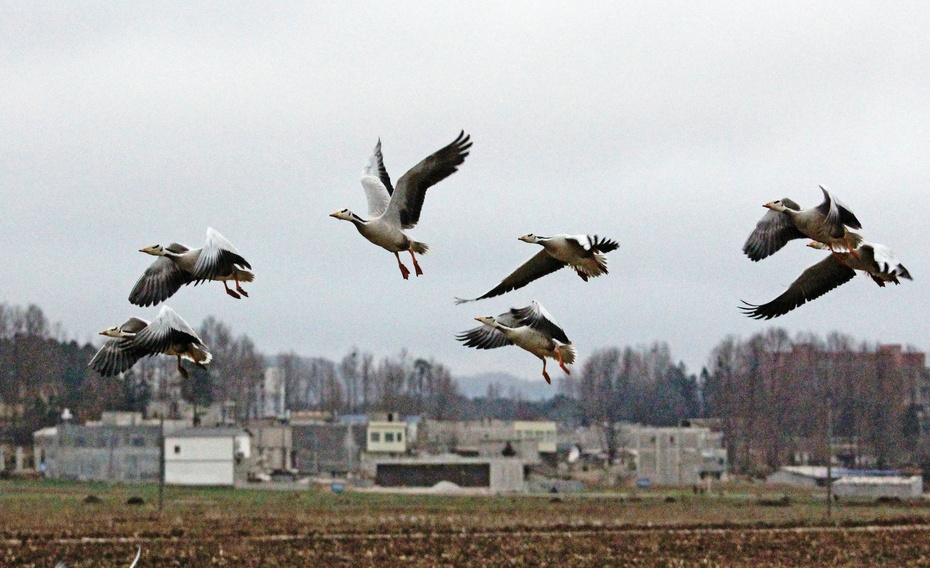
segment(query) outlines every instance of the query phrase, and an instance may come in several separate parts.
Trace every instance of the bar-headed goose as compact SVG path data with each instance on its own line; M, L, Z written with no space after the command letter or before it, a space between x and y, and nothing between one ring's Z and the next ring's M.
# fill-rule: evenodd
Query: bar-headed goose
M157 317L151 322L133 317L120 326L103 330L100 334L113 338L103 345L90 362L88 366L103 376L112 376L124 372L133 366L142 357L163 354L177 357L177 369L184 378L188 378L188 373L181 363L182 359L190 360L202 368L212 360L212 355L196 333L181 316L168 306L162 306Z
M488 316L475 318L482 326L455 335L465 346L480 349L492 349L508 345L515 345L535 355L543 361L542 374L546 381L551 384L551 380L546 370L546 357L552 358L558 361L559 365L566 374L571 374L565 364L573 364L577 353L564 332L539 302L533 301L529 306L522 308L514 308L496 317Z
M408 279L410 272L401 261L398 252L410 251L416 275L423 273L414 254L426 254L428 247L425 243L413 241L402 230L414 228L418 222L427 189L454 173L464 161L472 144L469 137L462 131L453 142L424 159L399 178L396 188L392 187L390 178L383 163L380 139L375 147L373 154L362 173L361 181L367 197L369 219L364 219L345 208L329 215L353 223L358 231L371 242L395 254L403 279Z
M571 267L583 281L608 273L606 259L603 254L617 249L619 245L614 241L593 236L560 234L549 237L528 234L518 237L520 241L542 245L542 249L515 270L495 287L481 296L471 299L456 298L456 304L475 301L496 296L525 286L531 282L567 266Z
M204 247L191 250L182 244L172 243L166 247L156 245L140 249L140 251L158 257L138 280L130 294L129 299L131 303L143 307L157 304L170 297L179 290L181 286L189 284L199 284L204 281L221 281L228 295L238 299L249 294L239 286L241 282L250 282L254 280L254 274L246 269L251 269L250 265L229 241L213 228L208 228ZM234 281L236 291L229 289L228 281Z
M899 263L890 249L884 245L864 242L854 251L831 252L827 257L805 270L789 287L785 292L772 301L762 305L755 305L744 302L740 308L747 316L759 319L769 319L783 315L809 301L817 298L852 279L856 270L862 271L871 277L880 287L884 287L886 282L900 283L898 278L912 279L907 269ZM828 246L818 242L812 242L807 246L828 251Z
M834 197L821 185L824 201L816 207L802 210L798 204L787 197L764 205L769 210L758 223L744 245L743 251L752 261L758 261L775 253L791 240L806 237L825 244L832 250L840 249L853 252L863 241L858 234L850 232L846 228L861 229L861 224L849 208Z

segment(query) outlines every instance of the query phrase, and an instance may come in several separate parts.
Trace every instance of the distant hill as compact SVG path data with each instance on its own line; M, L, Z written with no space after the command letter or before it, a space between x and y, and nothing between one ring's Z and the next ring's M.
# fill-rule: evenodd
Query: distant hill
M542 380L529 380L507 373L495 372L476 375L455 377L461 393L468 398L483 397L487 395L489 385L498 384L501 397L513 398L518 392L523 400L543 400L551 398L557 394L557 385L550 385Z

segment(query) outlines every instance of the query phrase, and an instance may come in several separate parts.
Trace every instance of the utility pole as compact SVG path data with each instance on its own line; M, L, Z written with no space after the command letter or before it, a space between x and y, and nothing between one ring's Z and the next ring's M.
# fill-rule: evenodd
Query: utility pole
M833 437L832 412L832 397L827 396L827 401L828 405L827 410L827 478L827 501L826 516L830 519L832 512L833 493L832 470L832 464L833 450L832 441Z
M163 502L165 479L165 447L164 424L164 412L161 412L160 416L159 447L159 475L158 498L158 509L160 515L163 510Z

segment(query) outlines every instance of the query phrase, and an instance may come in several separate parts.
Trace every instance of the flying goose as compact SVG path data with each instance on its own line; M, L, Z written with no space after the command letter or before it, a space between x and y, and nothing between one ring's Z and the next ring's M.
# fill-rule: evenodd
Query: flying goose
M862 271L870 276L880 287L884 287L886 282L900 283L898 278L912 279L906 268L895 259L893 252L884 245L864 242L854 251L832 252L827 257L805 270L789 287L785 292L772 301L762 305L755 305L744 302L740 309L748 316L757 319L769 319L783 315L809 301L817 298L852 279L856 270ZM818 242L812 242L807 246L828 251L828 246Z
M367 197L369 219L364 219L345 208L332 214L331 217L351 222L362 235L371 242L395 254L403 279L408 279L410 272L401 261L398 252L410 251L416 275L423 275L414 253L425 255L429 247L424 243L414 241L404 234L402 230L414 228L419 220L427 189L454 173L464 161L472 144L469 136L462 131L453 142L424 159L399 178L396 188L392 187L390 178L384 166L380 138L368 163L362 171L361 182Z
M496 296L525 286L535 280L558 270L565 266L571 266L584 281L608 273L606 259L603 254L617 249L619 245L614 241L595 236L558 234L550 237L528 234L517 238L523 242L540 244L543 248L532 257L521 265L495 287L481 296L471 299L456 298L456 304L475 301Z
M474 318L483 325L456 335L456 339L463 342L465 346L480 349L492 349L508 345L515 345L535 355L543 361L542 374L546 381L551 384L551 380L546 370L546 357L555 359L566 374L571 374L565 364L573 364L576 357L575 350L562 328L557 324L549 313L535 300L529 306L522 308L513 308L497 317L489 316Z
M186 246L176 243L172 243L166 247L155 245L141 249L139 251L158 257L138 280L130 294L129 299L132 304L144 307L157 304L167 299L179 290L181 286L193 283L198 284L204 281L222 281L227 294L237 299L249 294L239 286L241 282L252 282L255 274L243 268L252 268L229 241L213 228L208 228L204 247L191 250ZM236 291L230 289L227 283L231 280L235 282Z
M848 231L847 227L854 229L861 229L861 224L848 207L831 195L828 190L820 185L824 198L823 202L816 207L802 210L798 204L788 197L764 204L769 210L762 218L743 246L743 251L752 261L758 261L775 253L791 240L801 238L809 238L827 245L832 252L838 247L848 251L854 251L863 241L858 234Z
M151 323L133 316L120 326L106 329L99 334L113 338L105 343L95 355L88 366L103 376L113 376L128 370L142 357L163 354L177 357L177 367L180 374L185 378L189 377L187 370L180 364L182 359L190 360L202 368L212 360L212 355L197 334L177 312L167 306L162 306L157 317Z

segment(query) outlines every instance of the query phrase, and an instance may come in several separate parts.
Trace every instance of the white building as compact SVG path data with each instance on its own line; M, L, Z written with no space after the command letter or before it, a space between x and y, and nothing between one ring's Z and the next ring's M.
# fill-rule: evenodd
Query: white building
M406 437L407 426L405 422L399 421L388 420L386 421L370 421L367 425L367 438L366 451L370 453L386 453L401 454L406 453L407 449L407 435Z
M211 486L232 486L241 481L245 480L250 462L250 434L242 429L225 427L223 428L190 428L179 431L165 437L164 445L165 465L165 483L176 485Z
M529 440L535 443L539 453L555 453L557 448L557 424L552 421L514 421L512 425L517 438L519 441Z
M833 483L833 492L837 497L846 498L865 498L869 499L886 498L913 499L922 497L923 488L922 478L918 476L850 476L841 478Z

